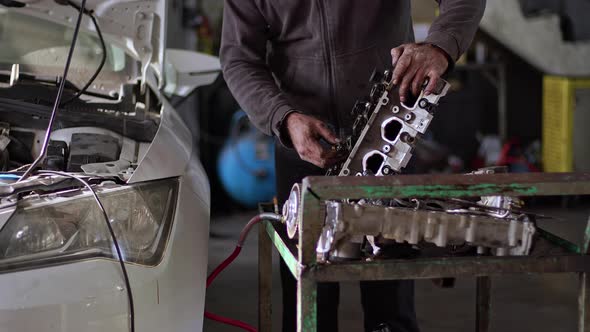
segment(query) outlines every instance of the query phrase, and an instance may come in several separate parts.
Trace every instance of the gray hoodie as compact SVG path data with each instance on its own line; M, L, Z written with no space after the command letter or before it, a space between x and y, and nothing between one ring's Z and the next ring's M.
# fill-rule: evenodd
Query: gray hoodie
M369 92L368 80L373 68L385 69L391 67L390 49L414 40L410 0L225 0L223 29L220 53L224 77L234 96L256 126L267 135L274 135L280 138L282 121L289 112L296 111L315 116L330 124L341 134L349 133L352 123L351 109L355 101ZM455 61L470 46L485 7L485 0L439 0L440 14L431 26L426 42L443 49Z

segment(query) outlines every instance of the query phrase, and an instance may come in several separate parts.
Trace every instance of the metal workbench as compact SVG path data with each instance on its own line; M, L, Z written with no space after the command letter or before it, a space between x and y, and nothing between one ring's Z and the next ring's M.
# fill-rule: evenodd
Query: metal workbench
M324 211L323 202L329 200L370 198L374 199L397 198L446 198L473 197L494 195L519 196L590 195L590 173L532 173L528 174L456 175L406 175L383 177L309 177L304 179L302 187L302 207L299 215L298 244L294 244L287 237L284 225L267 222L261 224L259 240L259 332L271 332L271 316L272 250L273 244L297 281L297 332L316 332L316 286L318 282L340 281L422 279L472 276L476 278L476 332L487 332L489 327L491 276L519 273L578 273L580 277L579 292L579 332L590 332L590 219L586 227L583 243L577 245L539 228L540 238L530 256L508 257L481 256L465 257L438 257L396 260L363 261L323 264L316 263L316 245L322 231Z

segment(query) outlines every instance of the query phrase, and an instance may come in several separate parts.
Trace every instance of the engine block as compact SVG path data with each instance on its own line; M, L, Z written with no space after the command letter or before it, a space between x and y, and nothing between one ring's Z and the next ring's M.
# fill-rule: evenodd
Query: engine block
M325 202L326 212L324 225L316 247L318 262L342 259L359 259L364 255L378 256L381 248L392 243L407 243L419 249L422 244L429 243L439 247L459 246L476 247L479 254L490 253L497 256L516 255L528 255L532 247L536 229L533 215L519 211L523 204L516 198L501 196L488 196L476 201L453 199L409 199L401 200L394 197L384 200L346 200ZM411 158L415 142L427 131L433 119L433 113L441 98L445 96L451 86L441 78L432 94L426 95L424 91L425 83L419 96L410 98L406 103L400 102L398 87L393 85L391 70L381 73L374 71L371 80L373 84L370 96L356 103L353 110L355 117L352 134L334 148L348 156L346 160L328 170L327 175L350 176L390 176L400 173L407 165ZM283 214L289 237L296 237L301 205L301 188L296 184L283 208ZM471 174L507 172L502 166L477 170ZM361 250L362 244L370 244L371 250Z
M319 261L325 261L333 257L350 258L350 243L358 243L355 239L371 237L370 241L377 237L401 243L416 245L423 243L431 243L439 247L470 245L478 248L480 253L487 252L489 248L492 254L498 256L516 256L527 255L530 251L536 229L533 222L525 215L517 215L506 210L503 218L496 215L494 210L479 209L457 205L456 207L444 209L417 208L357 203L337 202L326 202L326 222L316 249ZM372 241L373 255L378 255L380 248Z
M329 170L327 175L347 176L352 175L360 176L367 175L390 175L400 172L408 163L412 156L413 146L417 138L425 133L432 121L434 111L440 99L445 96L450 86L445 80L439 80L436 88L432 94L426 95L423 88L418 97L412 97L405 103L400 102L398 88L392 84L392 71L388 70L381 74L375 71L372 76L373 87L368 97L356 102L352 112L355 119L351 136L348 137L336 148L349 156L344 162L333 167Z

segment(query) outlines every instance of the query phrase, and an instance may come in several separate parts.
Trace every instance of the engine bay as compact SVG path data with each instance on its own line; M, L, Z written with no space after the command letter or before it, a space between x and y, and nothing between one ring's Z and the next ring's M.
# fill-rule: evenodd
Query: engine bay
M46 170L94 174L115 175L123 180L127 180L153 140L160 123L159 104L152 105L151 100L157 100L150 91L137 101L136 85L126 85L118 102L107 102L103 100L77 101L63 108L55 121L47 149L47 155L40 168ZM43 98L38 98L28 90L28 94L24 93L25 86L14 86L0 89L0 170L5 171L19 170L31 164L39 153L51 114L51 108L45 103ZM40 90L50 93L54 88L44 87ZM5 98L12 93L12 99Z

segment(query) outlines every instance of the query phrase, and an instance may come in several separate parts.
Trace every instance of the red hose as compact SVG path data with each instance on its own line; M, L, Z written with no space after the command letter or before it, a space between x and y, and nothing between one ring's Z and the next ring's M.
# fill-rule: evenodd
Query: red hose
M241 321L221 316L205 311L205 318L227 325L229 325L237 327L250 332L257 332L256 328L253 327Z
M235 249L221 264L219 264L207 278L206 287L208 288L220 273L234 261L240 253L247 236L254 225L265 219L276 220L280 220L281 216L274 214L264 213L251 219L243 229ZM205 311L204 316L208 319L224 324L234 326L250 332L257 332L257 329L244 322L221 316Z
M216 267L214 271L209 275L207 279L206 285L207 289L211 284L221 272L235 260L240 253L242 248L240 247L242 246L236 246L236 247L229 257L224 260L220 265Z

